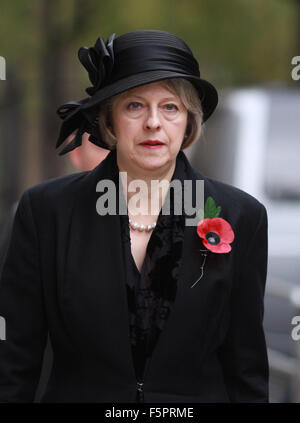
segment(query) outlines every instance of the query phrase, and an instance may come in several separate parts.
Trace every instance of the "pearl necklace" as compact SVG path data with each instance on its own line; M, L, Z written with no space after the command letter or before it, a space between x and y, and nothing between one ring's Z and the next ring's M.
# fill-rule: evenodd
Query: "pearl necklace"
M129 223L130 227L134 230L137 230L141 232L144 231L150 232L152 230L156 227L156 222L150 225L151 224L146 225L146 226L142 224L137 224L139 223L132 221L129 217Z

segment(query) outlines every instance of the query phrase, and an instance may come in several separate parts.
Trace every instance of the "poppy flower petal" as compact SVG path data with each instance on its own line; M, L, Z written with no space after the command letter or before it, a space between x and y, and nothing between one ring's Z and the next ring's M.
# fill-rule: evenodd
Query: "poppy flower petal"
M233 242L234 238L234 233L232 229L230 224L225 220L221 218L216 218L212 219L214 221L213 224L215 227L215 232L217 232L222 240L223 241L227 243L229 243Z
M212 252L217 253L227 253L231 251L231 247L229 244L225 243L221 243L217 245L213 245L209 243L204 239L202 242L205 247Z
M218 233L218 234L223 241L228 242L232 242L234 238L234 234L230 225L227 221L221 218L213 218L210 223L210 227L209 229L210 231Z
M208 231L209 232L214 232L218 234L222 241L222 242L231 243L234 239L234 233L229 223L225 220L221 218L215 218L211 219L207 218L199 222L197 226L197 231L198 235L202 238L204 238Z
M210 223L212 219L206 218L200 221L197 226L197 232L200 238L205 238L206 233L210 231Z

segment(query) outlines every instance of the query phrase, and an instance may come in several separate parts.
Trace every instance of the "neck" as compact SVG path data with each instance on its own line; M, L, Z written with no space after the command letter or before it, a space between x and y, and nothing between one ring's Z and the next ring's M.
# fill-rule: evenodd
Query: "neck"
M157 217L159 214L167 194L170 182L174 173L176 163L172 163L172 165L166 169L160 169L153 171L140 172L134 169L125 168L122 164L118 165L121 176L124 191L128 209L129 216L133 217L135 221L141 221L145 222L145 217L150 217L149 221L153 221L153 216Z

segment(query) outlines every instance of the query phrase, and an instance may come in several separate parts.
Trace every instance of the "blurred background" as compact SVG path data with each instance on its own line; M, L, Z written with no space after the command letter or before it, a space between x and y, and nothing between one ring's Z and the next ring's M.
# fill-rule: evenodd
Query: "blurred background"
M300 1L296 0L128 0L50 0L1 0L0 33L0 55L6 60L6 80L0 80L0 251L2 257L10 231L11 217L20 196L25 189L43 180L88 168L88 164L77 157L60 157L55 149L60 123L56 110L59 105L71 100L79 100L86 97L85 89L90 85L87 74L76 56L80 46L93 46L99 35L106 40L114 31L117 36L125 32L141 29L157 29L171 32L184 39L192 49L200 65L201 76L214 84L221 94L218 109L205 125L204 133L198 142L185 151L193 165L206 175L236 186L252 194L266 206L269 218L269 258L265 308L265 325L271 372L271 402L300 402L300 342L292 339L292 317L300 314L300 86L300 81L292 80L292 58L300 55ZM100 162L103 153L94 149L90 154Z

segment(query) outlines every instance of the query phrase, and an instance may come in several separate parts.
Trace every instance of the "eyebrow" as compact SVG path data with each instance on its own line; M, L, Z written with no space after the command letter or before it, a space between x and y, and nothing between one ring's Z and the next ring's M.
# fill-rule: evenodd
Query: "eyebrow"
M166 97L161 100L162 101L178 101L180 100L176 97L174 96L172 97ZM129 94L126 98L126 99L134 97L134 98L138 98L144 100L146 99L142 97L134 94Z

